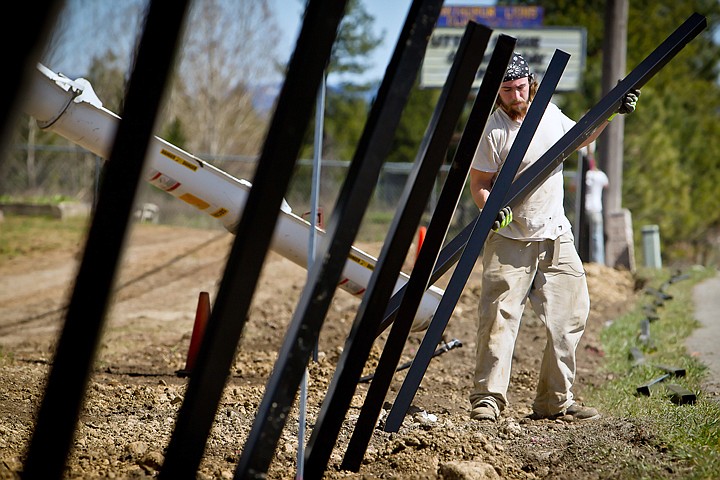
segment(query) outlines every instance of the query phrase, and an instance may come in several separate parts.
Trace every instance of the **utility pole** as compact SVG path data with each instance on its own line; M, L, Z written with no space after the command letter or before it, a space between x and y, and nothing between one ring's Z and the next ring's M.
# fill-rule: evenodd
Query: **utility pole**
M634 271L634 254L632 234L632 223L629 210L622 210L623 145L624 137L624 115L617 115L598 140L599 160L599 168L605 171L609 179L609 184L603 199L607 240L606 245L606 264L613 267L622 265ZM605 12L605 31L603 47L602 82L602 94L606 95L626 74L628 0L607 0Z

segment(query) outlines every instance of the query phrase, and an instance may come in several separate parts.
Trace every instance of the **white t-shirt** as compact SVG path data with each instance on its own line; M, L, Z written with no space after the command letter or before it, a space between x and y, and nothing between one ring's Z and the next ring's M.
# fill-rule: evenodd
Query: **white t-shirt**
M533 241L548 239L552 240L571 230L571 225L564 212L563 201L564 194L563 185L562 164L560 164L543 183L538 186L533 192L526 196L522 203L513 209L513 222L498 231L500 235L518 240ZM520 128L522 122L512 120L501 108L497 108L490 117L473 159L472 168L485 172L498 173L503 165ZM574 126L575 122L568 117L554 104L550 103L546 109L542 119L518 170L516 178L544 154L568 131Z
M609 184L609 180L606 174L599 170L587 170L585 181L586 186L585 201L585 208L586 212L594 213L598 213L602 212L602 193L604 188Z

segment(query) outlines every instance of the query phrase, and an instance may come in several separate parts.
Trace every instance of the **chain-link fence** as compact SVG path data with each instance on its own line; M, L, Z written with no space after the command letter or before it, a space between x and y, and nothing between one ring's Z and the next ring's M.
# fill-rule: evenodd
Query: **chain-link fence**
M61 197L93 205L104 160L76 146L35 146L30 152L27 146L15 146L0 167L0 195L16 199ZM396 212L413 165L409 163L386 163L382 168L371 200L358 235L359 240L382 241ZM223 228L217 220L143 181L140 187L137 199L137 211L142 210L142 204L157 204L160 223L206 228ZM328 221L351 163L343 161L323 160L320 169L320 188L317 197L325 222ZM313 164L312 160L300 159L285 198L296 215L307 217L310 210ZM200 157L216 167L237 178L252 181L256 158L243 156L205 156ZM449 233L449 239L475 218L478 212L466 187L459 202ZM567 171L565 175L566 183L565 206L568 217L573 223L576 215L575 171ZM448 166L444 165L437 177L422 223L428 225L448 172Z
M0 195L17 199L45 199L49 201L54 197L60 197L86 203L92 203L95 193L97 178L103 160L80 147L43 145L35 146L20 145L12 148L0 163Z

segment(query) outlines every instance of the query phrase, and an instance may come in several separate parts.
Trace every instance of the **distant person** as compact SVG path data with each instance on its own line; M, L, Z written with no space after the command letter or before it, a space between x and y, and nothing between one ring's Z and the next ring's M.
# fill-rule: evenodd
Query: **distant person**
M601 416L596 409L576 403L572 390L576 373L576 349L585 329L590 307L585 271L574 244L574 237L563 207L563 181L562 164L516 206L502 209L485 243L482 258L482 281L478 313L479 321L475 373L470 399L472 419L496 422L508 404L507 396L515 345L523 311L528 300L546 328L546 345L543 352L531 419L591 420ZM488 120L474 157L470 174L471 194L478 207L483 208L537 91L538 84L525 59L517 52L512 58L498 93L497 107ZM551 102L545 111L519 169L518 176L531 166L576 124ZM633 112L640 92L635 90L622 97L618 112L624 114ZM588 145L598 137L612 117L596 128L580 147Z
M585 212L589 230L589 261L604 265L605 261L604 227L603 220L603 210L602 197L604 189L608 187L609 181L607 175L602 171L597 168L596 162L594 156L593 148L589 148L587 156L589 168L586 173L585 182L586 189L585 194Z

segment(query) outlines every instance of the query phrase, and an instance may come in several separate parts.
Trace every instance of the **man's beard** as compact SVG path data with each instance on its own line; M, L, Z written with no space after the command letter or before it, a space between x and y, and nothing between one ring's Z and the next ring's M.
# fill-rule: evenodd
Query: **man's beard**
M523 101L508 105L501 101L500 102L500 106L512 120L517 121L525 117L528 109L528 102Z

